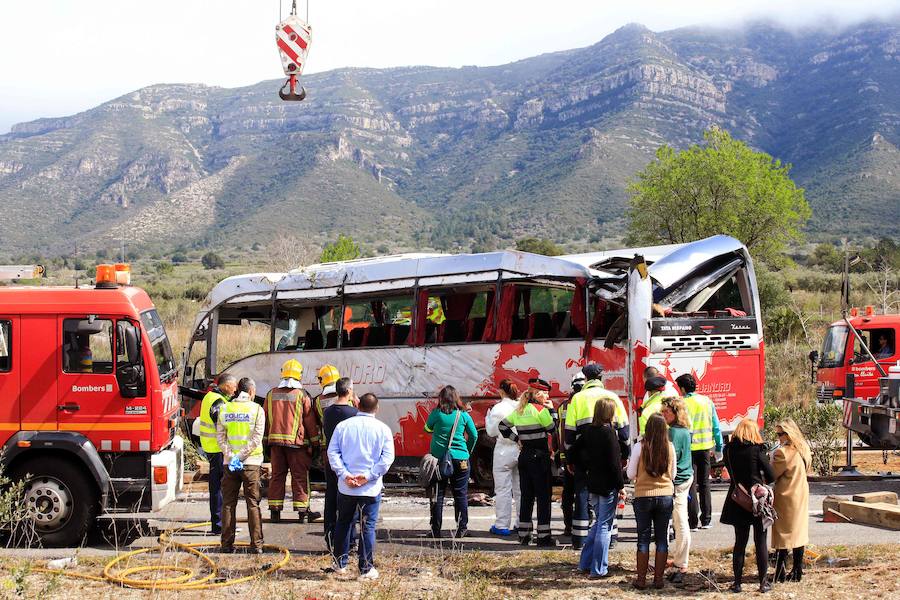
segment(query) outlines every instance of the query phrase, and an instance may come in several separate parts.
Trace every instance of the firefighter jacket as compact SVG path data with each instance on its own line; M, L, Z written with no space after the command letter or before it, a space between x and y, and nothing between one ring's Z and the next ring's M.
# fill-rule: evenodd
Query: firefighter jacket
M608 398L615 403L615 413L613 423L621 443L627 443L629 439L629 431L628 416L624 406L618 395L606 389L598 378L586 382L581 391L574 395L568 405L565 420L565 445L566 451L572 446L580 433L592 423L596 402L602 397Z
M216 424L218 420L218 414L224 404L228 401L225 395L217 388L213 388L202 399L199 417L200 423L200 441L202 449L206 454L217 453L221 453L222 451L216 439Z
M548 435L552 435L557 426L557 414L555 409L529 403L524 408L521 413L516 408L511 412L500 423L498 429L502 436L513 441L521 442L523 448L530 448L548 451Z
M273 388L266 396L265 409L267 423L267 443L271 445L300 447L318 445L320 441L319 424L309 396L304 390L295 388Z

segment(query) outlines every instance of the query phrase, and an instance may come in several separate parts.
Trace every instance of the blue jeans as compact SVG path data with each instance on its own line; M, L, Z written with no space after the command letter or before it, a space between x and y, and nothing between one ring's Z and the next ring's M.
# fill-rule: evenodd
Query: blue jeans
M596 519L587 536L580 556L579 569L584 572L589 572L593 576L605 576L608 572L608 556L612 526L615 518L618 492L614 491L610 495L602 496L591 494L590 499L594 509Z
M668 552L668 538L669 522L673 513L674 499L672 495L663 496L635 498L633 504L637 528L637 551L643 553L649 553L651 537L655 540L656 552Z
M453 473L448 480L438 480L434 485L436 486L434 498L431 507L431 529L434 537L439 537L442 529L442 517L445 495L448 487L450 486L454 500L455 517L458 531L467 529L468 515L467 493L470 474L470 459L452 459Z
M338 492L337 520L335 528L335 544L334 559L337 566L341 568L347 567L350 542L354 518L359 510L360 522L360 532L358 549L359 569L360 574L365 574L374 567L375 534L381 500L381 493L377 496L351 496Z
M208 484L209 494L209 509L210 513L211 529L213 533L217 533L221 532L221 516L223 499L221 489L221 484L224 473L223 453L208 453L207 457L209 464Z

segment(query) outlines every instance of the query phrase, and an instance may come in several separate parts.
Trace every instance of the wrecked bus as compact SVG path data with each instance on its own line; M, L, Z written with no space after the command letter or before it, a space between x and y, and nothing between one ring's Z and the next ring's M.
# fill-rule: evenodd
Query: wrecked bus
M184 355L183 407L189 417L197 415L200 393L223 371L256 379L260 396L277 383L282 362L294 357L304 365L303 383L313 396L319 391L315 376L321 365L335 364L342 375L352 377L357 393L374 392L381 400L378 417L390 426L395 436L398 469L414 469L430 444L423 426L441 386L452 384L470 405L476 426L483 427L485 413L498 397L497 383L508 377L524 388L528 379L539 375L552 384L551 398L557 403L569 394L572 374L588 361L604 365L604 385L621 396L633 415L644 394L642 372L650 364L671 381L684 372L696 375L699 391L715 399L724 432L730 431L745 415L760 421L763 407L764 350L758 295L751 259L745 247L732 237L716 236L693 243L552 257L514 251L473 254L411 254L314 265L284 273L247 274L224 279L210 292L197 315L192 336ZM482 436L472 460L475 481L490 481L491 439Z

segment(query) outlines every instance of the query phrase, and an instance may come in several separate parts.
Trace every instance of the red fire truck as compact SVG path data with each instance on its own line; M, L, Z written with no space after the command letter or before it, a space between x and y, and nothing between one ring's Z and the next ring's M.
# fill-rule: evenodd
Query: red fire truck
M174 499L181 488L183 469L183 440L176 434L180 413L177 385L177 365L162 323L147 292L128 285L127 265L100 265L95 286L55 287L13 285L0 287L0 421L3 468L14 479L26 479L25 497L37 531L44 545L76 545L82 541L100 514L157 510ZM0 278L9 280L40 275L34 269L0 268Z

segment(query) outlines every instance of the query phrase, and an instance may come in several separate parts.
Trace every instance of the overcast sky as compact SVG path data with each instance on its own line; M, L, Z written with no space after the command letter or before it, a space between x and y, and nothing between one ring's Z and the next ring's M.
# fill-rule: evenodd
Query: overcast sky
M158 83L195 82L231 87L279 78L282 74L274 43L274 28L279 16L279 0L1 0L0 5L0 134L8 131L10 124L45 116L69 115L143 86ZM873 17L892 17L900 13L898 0L458 0L439 0L309 0L309 15L314 35L306 73L348 66L394 66L420 64L439 66L496 65L542 53L591 45L625 23L639 22L656 31L696 24L735 25L752 18L771 18L794 28L827 23L842 26ZM306 13L306 0L297 0L301 15ZM282 9L286 15L291 0L282 0Z

